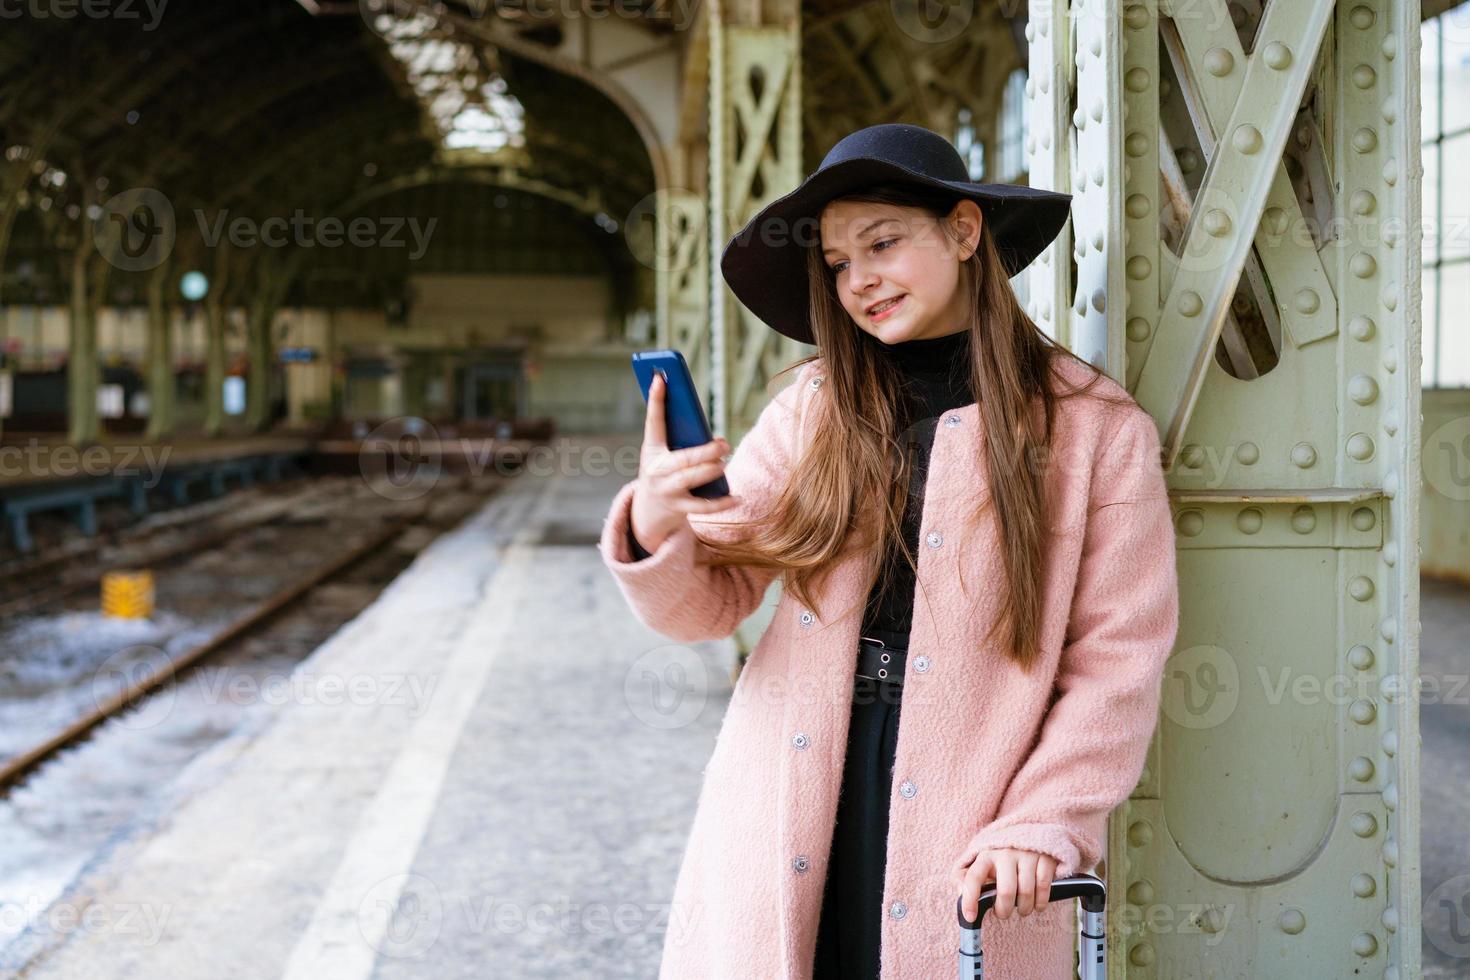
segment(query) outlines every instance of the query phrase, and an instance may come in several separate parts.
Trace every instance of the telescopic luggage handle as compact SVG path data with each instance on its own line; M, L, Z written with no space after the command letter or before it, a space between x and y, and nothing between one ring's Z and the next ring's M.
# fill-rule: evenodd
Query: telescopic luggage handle
M1079 922L1080 980L1105 980L1105 914L1106 892L1103 880L1085 872L1052 881L1049 902L1079 898L1083 913ZM968 921L963 910L963 896L957 897L957 912L960 926L959 967L959 980L983 980L983 963L981 923L986 912L996 903L996 885L990 884L980 892L976 918Z

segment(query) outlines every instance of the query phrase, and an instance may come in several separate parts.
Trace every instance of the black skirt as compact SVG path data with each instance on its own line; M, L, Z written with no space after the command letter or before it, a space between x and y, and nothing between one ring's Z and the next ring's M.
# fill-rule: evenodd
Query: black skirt
M841 789L816 944L814 980L877 980L880 968L880 945L890 797L900 714L902 685L855 675L852 708Z

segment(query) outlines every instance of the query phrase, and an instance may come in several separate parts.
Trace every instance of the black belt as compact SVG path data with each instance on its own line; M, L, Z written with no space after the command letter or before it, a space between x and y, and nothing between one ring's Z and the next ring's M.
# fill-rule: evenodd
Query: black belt
M860 638L858 659L856 673L860 676L896 684L902 684L906 659L906 649L887 646L882 639L865 636Z

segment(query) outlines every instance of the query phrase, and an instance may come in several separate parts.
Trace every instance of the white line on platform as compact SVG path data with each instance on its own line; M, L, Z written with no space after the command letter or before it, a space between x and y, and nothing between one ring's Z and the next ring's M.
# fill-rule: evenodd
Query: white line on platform
M555 477L540 483L539 500L528 510L485 591L485 599L475 611L445 665L443 677L436 690L437 705L416 722L373 800L364 812L331 881L314 910L311 922L296 943L282 973L283 980L364 980L372 975L378 953L401 946L404 938L388 933L396 910L422 896L403 894L415 857L435 808L460 734L485 685L491 667L506 646L544 520L560 480Z

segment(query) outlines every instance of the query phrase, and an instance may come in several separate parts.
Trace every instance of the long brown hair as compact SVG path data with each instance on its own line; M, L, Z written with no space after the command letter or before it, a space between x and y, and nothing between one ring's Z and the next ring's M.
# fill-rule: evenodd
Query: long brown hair
M754 531L741 540L709 543L709 564L780 568L786 589L804 605L820 611L816 595L829 572L852 548L869 549L866 582L874 583L892 547L917 571L916 560L902 537L901 513L907 502L911 460L902 443L901 371L880 349L883 343L855 325L836 294L835 281L816 244L806 247L811 321L819 353L795 362L777 375L796 370L819 357L824 360L823 398L813 397L813 435L769 514L756 517ZM1007 600L985 639L1004 629L1003 649L1026 670L1039 654L1044 558L1049 531L1042 462L1049 456L1056 402L1089 391L1104 375L1047 336L1023 310L1009 282L987 220L982 220L978 245L961 263L959 288L968 292L970 380L984 427L989 490L975 512L976 520L992 502L1001 538ZM871 187L840 199L921 209L934 219L954 243L963 244L947 217L960 197L911 183ZM1084 386L1059 391L1050 380L1066 383L1051 367L1057 358L1071 358L1094 375Z

